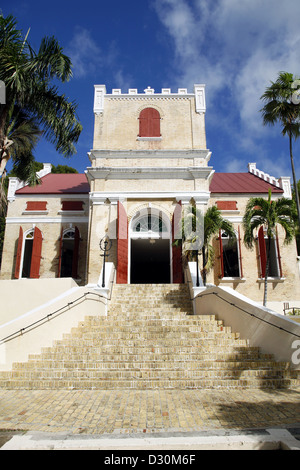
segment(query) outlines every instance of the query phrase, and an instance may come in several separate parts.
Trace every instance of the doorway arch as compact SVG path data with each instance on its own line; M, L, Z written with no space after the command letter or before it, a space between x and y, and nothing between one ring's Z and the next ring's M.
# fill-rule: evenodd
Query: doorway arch
M148 207L137 212L131 220L129 226L129 236L128 253L129 267L128 271L129 275L129 283L134 284L166 284L172 282L172 245L171 224L168 216L162 210L152 207Z

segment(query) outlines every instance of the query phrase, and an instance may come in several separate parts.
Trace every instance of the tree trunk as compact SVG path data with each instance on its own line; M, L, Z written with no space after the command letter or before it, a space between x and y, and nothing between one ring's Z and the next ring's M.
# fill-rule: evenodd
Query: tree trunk
M267 290L269 271L270 257L271 239L271 238L268 234L268 245L267 256L265 273L264 290L264 295L263 306L265 306L266 308L267 300Z
M290 130L289 134L290 154L291 164L292 170L293 182L295 194L297 211L298 215L298 226L300 229L300 209L299 196L298 192L297 181L295 172L293 155L292 148L292 135Z

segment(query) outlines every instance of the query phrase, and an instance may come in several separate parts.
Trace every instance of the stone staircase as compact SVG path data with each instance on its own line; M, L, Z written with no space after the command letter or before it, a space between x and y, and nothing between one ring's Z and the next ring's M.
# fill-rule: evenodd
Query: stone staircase
M52 347L43 349L40 355L30 355L28 362L14 364L12 371L0 372L0 388L13 389L163 389L267 388L285 388L299 386L300 382L293 377L288 363L277 363L271 355L261 354L258 348L249 346L248 341L240 338L238 333L233 332L214 316L192 316L192 306L186 285L115 285L110 303L107 317L89 316L61 340L55 342Z

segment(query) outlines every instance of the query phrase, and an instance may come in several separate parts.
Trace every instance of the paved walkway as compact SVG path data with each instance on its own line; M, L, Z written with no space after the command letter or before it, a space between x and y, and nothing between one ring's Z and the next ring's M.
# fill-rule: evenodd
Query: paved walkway
M93 435L110 435L117 436L141 433L145 435L156 433L201 432L208 430L243 430L279 427L300 426L300 389L293 390L258 390L254 391L244 390L148 390L144 391L134 390L87 390L69 391L37 390L33 391L23 390L0 390L0 431L20 431Z

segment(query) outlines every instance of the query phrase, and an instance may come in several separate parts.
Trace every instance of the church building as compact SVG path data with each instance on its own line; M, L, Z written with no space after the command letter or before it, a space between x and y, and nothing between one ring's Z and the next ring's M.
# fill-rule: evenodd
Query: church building
M243 243L242 219L248 199L254 196L267 197L271 187L273 199L292 196L289 177L272 176L256 168L256 163L250 163L244 173L219 173L214 171L212 153L206 146L205 118L206 108L204 84L195 84L192 93L181 87L175 92L165 88L158 92L148 86L141 94L136 88L125 91L114 89L109 93L104 85L94 85L94 130L93 147L88 154L90 163L84 174L51 174L51 165L45 164L40 173L41 184L32 188L15 178L10 178L4 247L1 270L1 279L72 277L80 285L94 285L98 283L103 263L101 240L109 241L108 261L115 266L115 282L123 284L153 284L184 283L182 247L175 244L183 213L188 206L194 205L204 214L208 207L216 205L223 216L233 223L237 239L231 242L225 232L217 234L212 242L215 253L214 266L208 274L207 282L219 286L228 286L256 301L262 302L264 277L266 262L266 241L263 227L258 232L255 248L251 251ZM299 268L295 243L284 245L284 235L279 226L271 247L271 263L269 279L269 300L275 302L293 301L299 288ZM200 256L199 261L200 270L202 261Z

